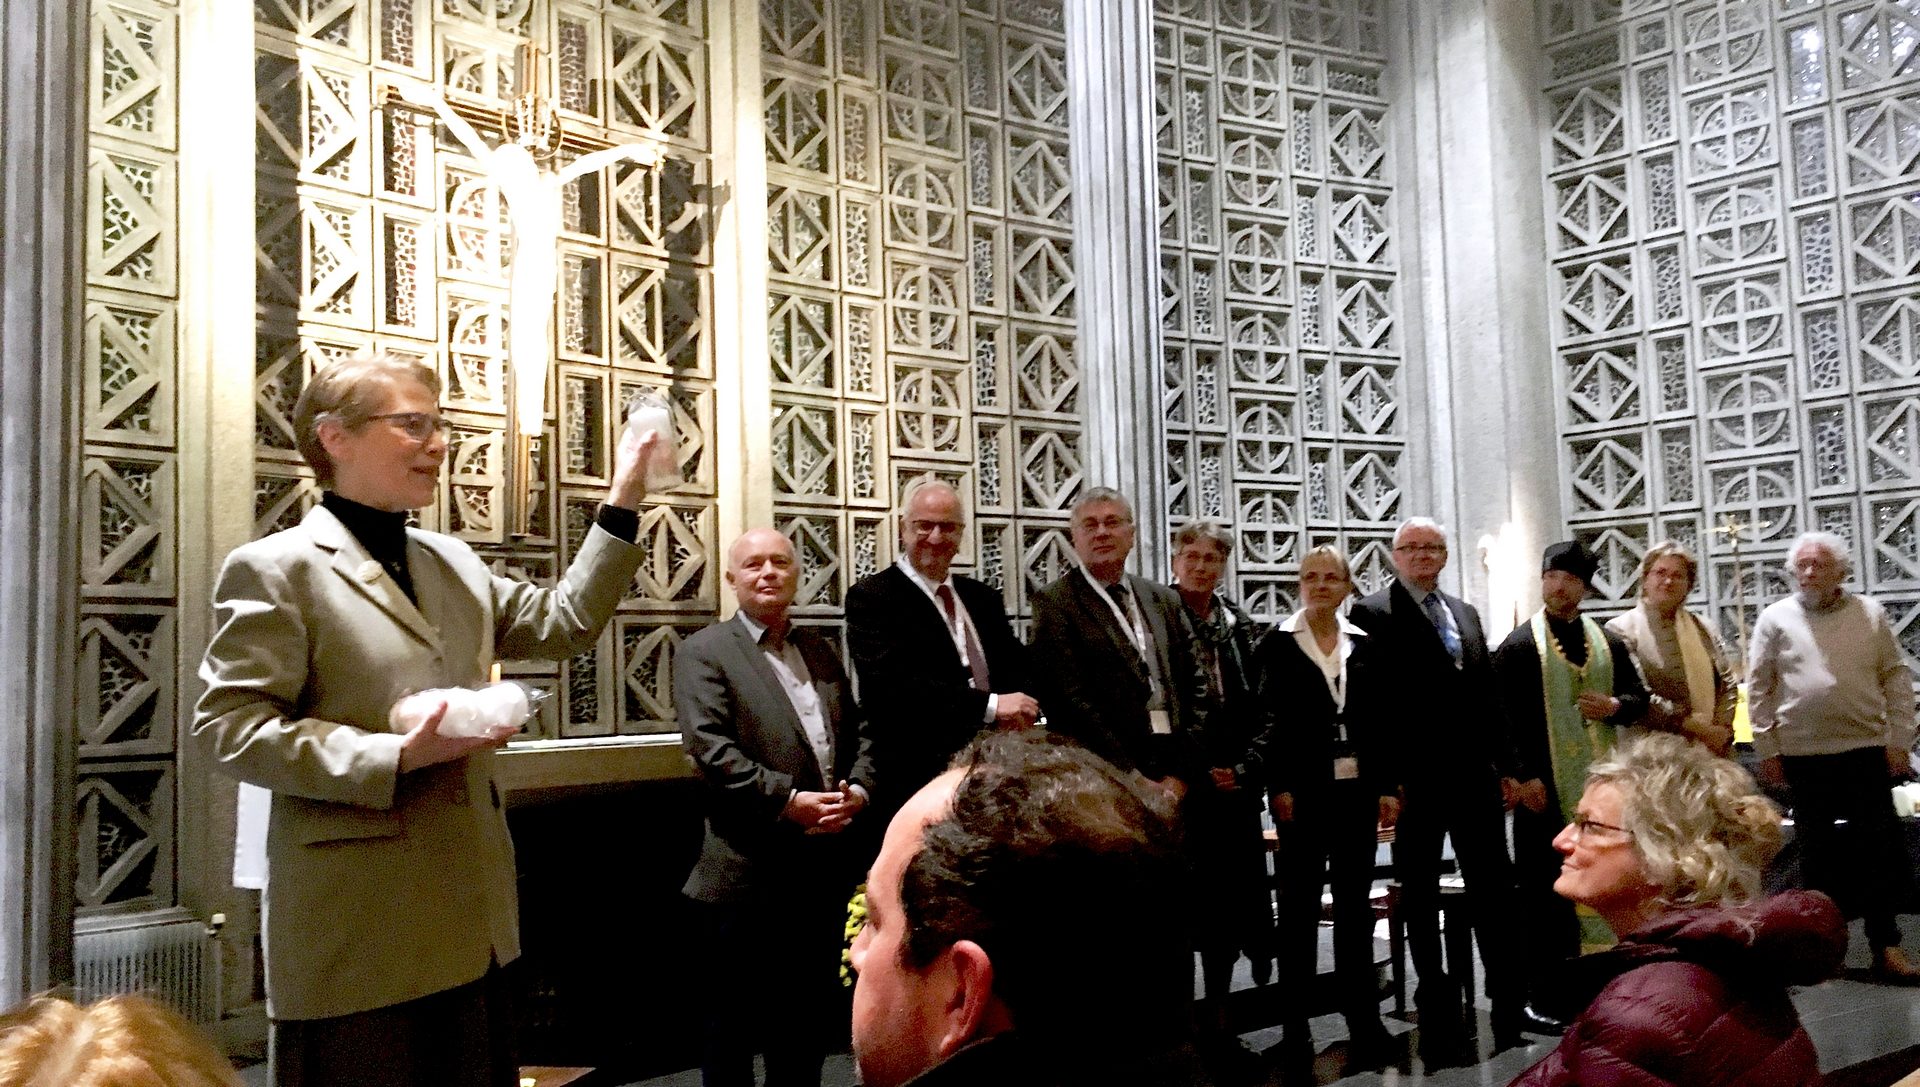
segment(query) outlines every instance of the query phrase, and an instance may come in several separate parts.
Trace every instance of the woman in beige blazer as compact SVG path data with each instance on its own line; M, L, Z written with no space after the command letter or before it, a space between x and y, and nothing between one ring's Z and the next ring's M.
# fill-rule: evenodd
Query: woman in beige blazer
M483 684L495 660L570 658L595 643L642 558L635 543L646 460L659 436L621 441L606 503L563 577L551 590L496 576L465 543L405 525L407 513L434 501L448 447L436 373L418 362L371 354L343 360L314 375L295 409L296 440L326 492L298 526L243 546L228 555L216 591L217 628L200 670L205 686L192 732L224 773L272 791L263 910L274 1083L281 1085L512 1086L517 1082L510 1007L500 969L519 956L513 850L491 768L506 734L460 739L439 734L440 711L405 733L388 725L393 704L415 690Z

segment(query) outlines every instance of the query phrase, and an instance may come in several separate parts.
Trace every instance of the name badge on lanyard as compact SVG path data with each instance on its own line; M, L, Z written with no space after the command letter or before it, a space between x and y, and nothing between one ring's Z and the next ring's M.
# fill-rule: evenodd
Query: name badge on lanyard
M1357 757L1345 756L1334 758L1333 763L1334 779L1339 780L1351 780L1358 777Z
M1158 735L1170 734L1172 730L1170 712L1164 709L1149 710L1149 720L1151 732Z

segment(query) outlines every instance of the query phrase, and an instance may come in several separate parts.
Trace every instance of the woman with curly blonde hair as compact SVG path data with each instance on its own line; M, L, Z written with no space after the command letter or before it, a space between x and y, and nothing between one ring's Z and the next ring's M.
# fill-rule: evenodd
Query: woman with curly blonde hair
M1787 986L1816 983L1837 972L1847 942L1842 920L1831 899L1814 891L1760 897L1761 869L1781 847L1780 815L1743 769L1676 735L1652 734L1631 742L1591 768L1575 817L1553 841L1564 860L1554 891L1599 913L1621 938L1617 947L1572 962L1550 1013L1565 1016L1584 1006L1554 1052L1513 1081L1512 1087L1566 1087L1577 1084L1710 1087L1735 1083L1814 1084L1820 1081L1817 1056L1788 996Z
M0 1087L240 1087L241 1081L226 1058L185 1019L162 1005L140 996L115 996L84 1007L57 997L41 996L0 1015Z

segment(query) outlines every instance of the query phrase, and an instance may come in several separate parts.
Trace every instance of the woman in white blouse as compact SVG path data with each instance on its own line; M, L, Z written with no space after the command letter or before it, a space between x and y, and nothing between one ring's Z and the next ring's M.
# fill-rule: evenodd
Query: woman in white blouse
M1347 621L1340 608L1354 590L1348 563L1338 549L1323 545L1309 552L1300 563L1300 608L1262 641L1256 652L1257 701L1266 720L1256 746L1268 785L1279 841L1277 864L1281 893L1279 984L1294 996L1286 1013L1285 1059L1295 1064L1312 1059L1314 1049L1307 1022L1312 1013L1322 886L1330 880L1333 894L1335 973L1341 1011L1349 1027L1348 1069L1377 1068L1394 1061L1393 1041L1381 1022L1372 955L1372 915L1369 901L1379 825L1391 826L1399 814L1398 775L1377 697L1385 677L1364 632Z

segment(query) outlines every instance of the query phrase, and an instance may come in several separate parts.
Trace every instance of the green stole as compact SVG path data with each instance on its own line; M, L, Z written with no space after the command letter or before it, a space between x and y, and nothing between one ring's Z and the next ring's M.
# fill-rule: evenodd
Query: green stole
M1584 615L1579 618L1587 650L1585 666L1577 668L1568 661L1550 632L1543 609L1530 621L1533 638L1540 660L1553 781L1563 821L1570 823L1576 819L1578 803L1584 791L1588 769L1612 749L1617 731L1610 723L1585 719L1578 710L1577 697L1586 690L1612 694L1614 664L1601 625ZM1588 907L1577 906L1583 953L1613 946L1617 941L1610 927Z

